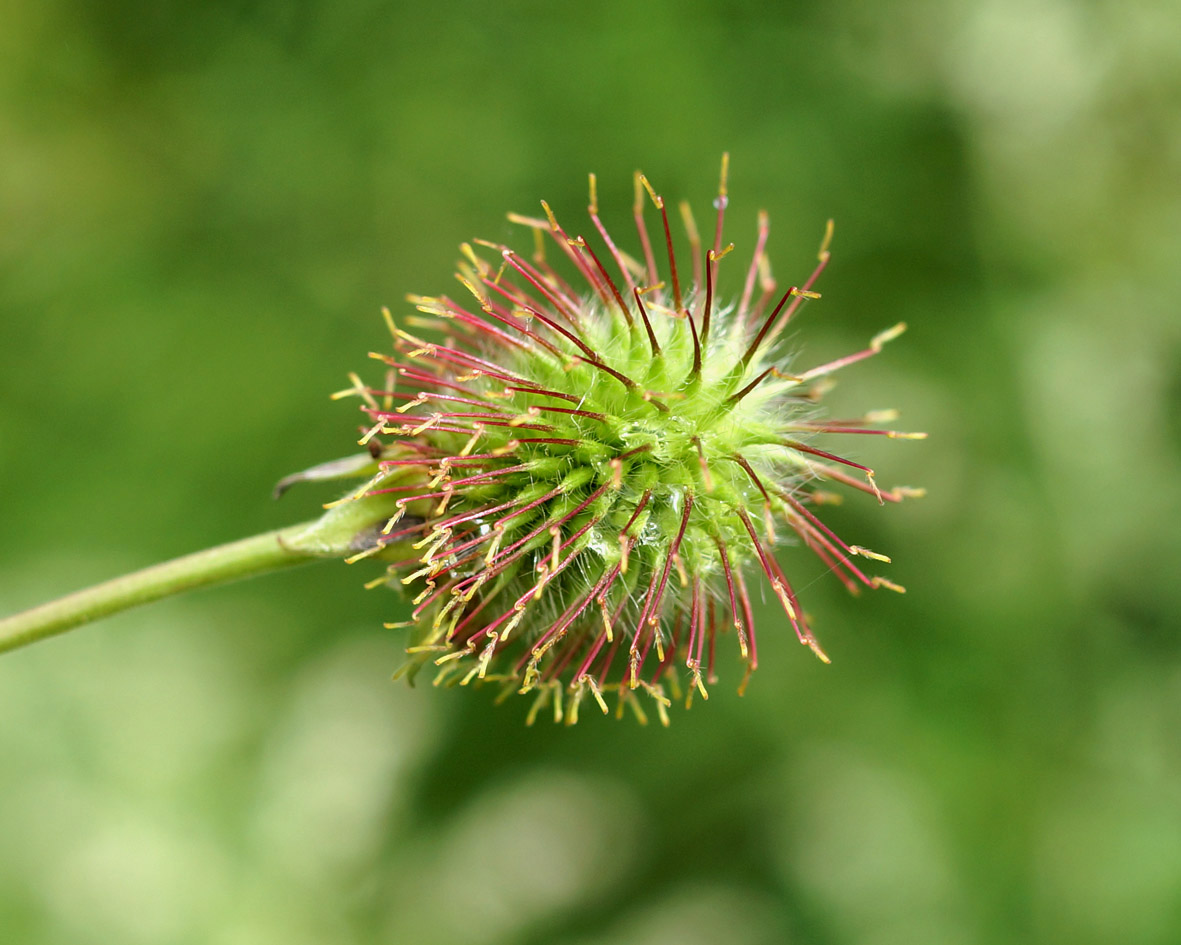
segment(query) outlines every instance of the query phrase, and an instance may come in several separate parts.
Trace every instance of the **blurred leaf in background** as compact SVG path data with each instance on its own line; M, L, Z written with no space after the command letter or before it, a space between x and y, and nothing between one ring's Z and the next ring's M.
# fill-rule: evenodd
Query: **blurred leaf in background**
M1181 266L1181 18L1166 0L780 3L401 4L362 0L200 4L13 0L0 42L0 613L162 558L305 518L332 494L309 485L272 504L268 490L283 474L353 450L356 415L325 397L383 341L378 309L412 292L444 292L461 239L517 239L503 212L532 212L543 197L567 220L584 211L586 171L596 171L607 226L628 225L632 169L642 168L670 198L711 199L720 152L732 153L730 227L739 249L750 250L758 208L772 214L771 254L781 281L805 277L827 217L837 219L833 264L794 341L818 364L904 319L912 330L881 357L847 372L835 397L850 410L896 406L930 441L861 450L886 481L927 486L927 500L888 510L852 498L836 511L842 535L891 554L908 595L848 599L803 548L783 553L835 665L809 659L766 605L763 664L744 699L723 685L666 731L587 716L576 729L522 725L528 703L492 707L488 692L412 690L390 682L402 639L380 625L406 613L394 594L361 591L362 567L325 566L158 605L0 659L0 931L19 943L653 943L1176 942L1181 921L1181 537Z

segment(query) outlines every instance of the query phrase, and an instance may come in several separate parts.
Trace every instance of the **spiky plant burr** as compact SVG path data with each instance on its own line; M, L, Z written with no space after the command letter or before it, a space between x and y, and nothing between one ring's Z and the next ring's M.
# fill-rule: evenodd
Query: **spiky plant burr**
M855 558L889 559L840 539L813 511L828 498L819 487L830 480L892 503L917 490L878 488L873 470L815 445L819 433L922 437L874 427L894 416L884 411L851 421L818 419L818 403L834 371L875 354L905 328L900 324L876 336L865 350L797 373L786 367L780 342L785 328L808 299L829 259L830 221L814 271L802 284L778 293L765 252L769 225L762 213L740 299L723 307L714 296L719 263L734 247L723 243L727 166L724 158L712 244L705 251L687 204L680 205L692 259L688 268L676 258L667 207L643 175L636 173L634 215L640 251L635 259L623 251L599 218L593 174L588 211L597 241L570 235L543 201L545 219L509 215L532 232L534 248L528 259L504 244L463 244L459 298L411 296L421 314L398 324L385 312L396 354L373 354L390 367L384 388L366 388L356 376L348 392L362 397L367 443L379 459L378 474L344 501L396 494L395 511L361 558L412 544L414 556L397 555L384 582L408 587L413 600L409 673L434 663L435 683L489 681L553 705L556 717L573 721L587 693L607 712L607 692L645 716L637 690L650 695L663 722L683 683L687 702L714 681L720 636L731 635L748 679L759 659L747 576L761 570L801 643L829 662L773 552L785 533L793 534L850 588L903 588L861 570ZM649 201L661 219L655 240L644 219Z
M532 232L535 248L528 258L501 244L463 245L462 297L412 297L420 313L399 324L385 311L396 354L372 355L388 365L383 386L367 387L357 375L344 395L362 398L364 454L311 469L280 482L360 477L367 480L315 520L162 563L0 620L0 653L150 600L319 558L382 559L389 570L370 584L406 587L413 601L407 674L433 663L436 683L498 682L506 693L538 693L530 718L548 702L559 720L574 721L587 694L607 713L607 694L645 719L641 691L652 698L663 723L672 698L706 696L718 662L719 637L731 635L748 679L759 659L747 577L762 571L800 641L828 662L773 551L784 536L795 535L848 587L903 589L880 576L867 576L855 559L889 559L840 539L815 514L831 481L894 503L921 490L879 488L871 469L820 447L821 435L879 434L898 439L923 436L880 428L894 413L877 411L856 420L821 419L819 402L835 371L876 354L905 328L900 324L876 336L865 350L798 372L786 363L781 337L829 262L830 222L811 276L779 293L766 256L769 222L761 213L739 301L722 307L715 296L719 263L734 247L723 242L728 160L723 158L712 244L705 250L687 204L681 205L691 264L678 266L667 207L643 175L636 173L634 214L639 254L624 253L601 222L591 175L589 215L595 238L571 237L544 202L545 219L509 215ZM656 241L644 220L648 201L661 217Z

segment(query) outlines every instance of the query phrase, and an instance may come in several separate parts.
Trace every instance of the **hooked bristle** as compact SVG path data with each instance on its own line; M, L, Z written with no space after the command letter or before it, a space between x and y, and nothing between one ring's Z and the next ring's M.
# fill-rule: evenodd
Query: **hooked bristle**
M853 421L816 419L816 405L832 372L877 353L903 326L881 333L861 352L801 372L787 371L778 343L786 324L817 294L813 287L829 260L830 220L812 275L777 298L765 251L770 224L762 213L739 304L721 307L716 299L717 270L733 246L722 244L729 164L724 158L712 246L704 255L692 213L682 204L693 265L678 267L665 200L638 172L634 213L642 263L626 255L601 222L593 174L588 211L601 251L582 235L571 236L543 201L543 217L509 216L532 230L539 249L527 259L502 243L466 243L459 277L467 298L412 296L433 341L408 334L386 313L396 355L374 355L391 366L385 387L366 388L357 378L345 392L361 397L366 444L381 442L378 474L352 497L396 493L398 511L381 530L376 552L413 547L413 557L389 563L389 583L408 586L414 601L409 673L434 662L437 682L493 682L554 704L555 716L573 720L586 693L606 713L609 693L642 718L641 691L667 725L669 695L689 701L717 679L718 638L734 634L733 650L749 673L759 664L754 618L744 574L761 570L800 641L827 662L793 589L773 555L779 520L851 589L899 586L861 571L854 557L889 562L887 557L840 540L812 510L832 497L815 489L826 479L896 502L915 490L879 490L872 469L803 441L821 435L870 434L913 439L919 435L867 427L895 415L880 410ZM662 278L643 213L649 202L659 211L668 272ZM545 259L544 240L556 245L565 274Z

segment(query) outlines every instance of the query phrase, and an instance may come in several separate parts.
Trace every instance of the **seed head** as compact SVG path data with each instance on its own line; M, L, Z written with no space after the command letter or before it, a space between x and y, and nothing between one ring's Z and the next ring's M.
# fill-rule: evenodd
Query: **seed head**
M680 208L690 248L689 266L676 258L666 203L643 175L636 173L634 215L640 253L628 255L599 218L594 175L590 179L591 238L570 235L543 201L544 218L509 215L533 233L533 250L527 256L499 243L463 244L456 296L411 296L419 313L398 323L385 311L396 354L374 354L389 367L384 387L353 386L367 419L363 439L378 462L376 475L349 498L396 496L393 513L360 556L396 557L379 582L407 588L414 606L407 672L433 663L436 683L494 681L507 693L538 693L533 715L546 703L570 723L588 695L607 713L609 696L645 719L644 701L650 698L664 723L671 699L705 697L726 646L746 664L742 688L759 661L748 581L763 573L799 640L828 662L773 551L787 533L796 536L850 589L901 586L864 572L856 559L890 560L839 538L816 516L816 507L834 498L822 488L831 481L894 503L919 490L878 488L872 470L815 444L820 433L921 437L876 427L895 415L882 411L854 420L820 420L817 405L834 371L877 353L904 325L880 333L863 351L799 372L786 369L780 342L785 328L808 300L829 259L830 221L812 274L800 285L778 290L765 253L769 223L762 213L739 300L723 307L715 296L719 263L734 247L723 242L728 160L723 159L712 242L705 248L687 203ZM650 232L645 217L651 202L660 228Z

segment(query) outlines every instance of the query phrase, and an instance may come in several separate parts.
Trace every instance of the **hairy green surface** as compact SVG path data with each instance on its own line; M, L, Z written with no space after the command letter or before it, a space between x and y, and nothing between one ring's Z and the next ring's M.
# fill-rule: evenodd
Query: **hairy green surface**
M817 406L833 370L875 353L905 326L878 335L867 350L796 375L786 372L779 338L803 302L820 296L810 288L829 261L830 228L808 282L780 292L764 274L761 298L750 307L754 278L766 270L764 216L741 302L722 308L713 293L721 251L727 164L723 159L716 246L705 255L705 286L695 284L702 267L701 247L692 233L694 283L682 294L662 200L637 173L636 194L647 188L666 228L669 276L661 280L650 249L644 267L622 254L599 222L592 183L591 217L619 271L613 279L583 238L570 239L546 206L548 222L515 217L565 252L576 288L538 250L530 263L502 245L497 268L466 247L459 278L476 304L466 307L450 297L412 297L422 313L407 324L428 329L425 339L387 319L397 349L383 388L354 387L372 424L364 437L384 470L353 497L402 494L371 552L397 558L409 542L422 555L390 564L394 575L414 596L410 673L433 661L439 668L434 681L497 681L524 694L541 687L541 703L552 698L559 718L568 692L574 721L579 700L589 692L605 712L604 691L618 692L620 709L641 686L653 697L667 722L665 683L707 696L706 682L714 682L718 637L733 635L748 676L758 665L754 623L744 573L762 571L800 641L827 661L773 552L780 532L795 533L849 584L900 587L865 575L850 559L866 550L844 544L807 508L823 499L814 482L826 478L855 481L819 459L847 462L803 442L819 432L905 434L819 420ZM860 487L882 498L869 468L850 463L868 475ZM650 247L650 236L637 209L640 243ZM893 418L884 412L862 424Z

